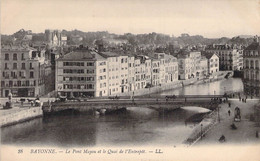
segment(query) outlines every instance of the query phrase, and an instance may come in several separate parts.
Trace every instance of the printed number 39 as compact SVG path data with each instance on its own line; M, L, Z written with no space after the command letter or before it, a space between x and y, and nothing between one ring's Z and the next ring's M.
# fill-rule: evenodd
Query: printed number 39
M18 154L23 153L23 149L18 149Z

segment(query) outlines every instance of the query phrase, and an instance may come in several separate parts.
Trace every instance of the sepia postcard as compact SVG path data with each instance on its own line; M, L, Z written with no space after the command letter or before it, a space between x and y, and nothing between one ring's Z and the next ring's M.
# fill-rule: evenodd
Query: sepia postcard
M52 161L101 161L105 160L154 161L204 161L243 160L259 161L260 139L260 0L101 0L1 0L1 37L0 66L0 122L1 130L0 161Z

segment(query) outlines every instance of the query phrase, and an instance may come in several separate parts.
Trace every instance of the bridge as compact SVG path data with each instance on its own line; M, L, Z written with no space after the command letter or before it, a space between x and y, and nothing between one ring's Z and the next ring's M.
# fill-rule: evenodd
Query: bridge
M223 95L213 95L215 96L205 95L196 96L194 95L188 95L184 96L177 96L174 98L170 98L166 99L165 96L153 97L145 97L143 96L130 99L130 97L121 97L117 99L110 99L106 98L96 99L90 99L86 101L70 101L60 102L44 103L43 107L43 111L45 114L54 113L66 110L75 110L81 112L87 112L100 111L101 109L105 109L107 113L111 113L116 112L122 110L126 110L127 107L134 107L147 108L158 111L160 113L174 110L184 106L194 106L206 108L212 110L216 108L221 101L220 101Z

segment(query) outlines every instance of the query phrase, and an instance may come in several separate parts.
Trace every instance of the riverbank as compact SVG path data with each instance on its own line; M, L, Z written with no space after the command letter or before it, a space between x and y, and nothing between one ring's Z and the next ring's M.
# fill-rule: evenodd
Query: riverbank
M219 105L222 107L219 109L220 123L218 120L217 113L213 114L210 121L209 121L211 125L202 128L203 133L203 137L197 138L191 145L199 146L210 145L222 145L245 144L260 144L260 139L256 137L256 131L260 132L260 126L255 122L253 117L255 112L256 105L259 104L259 99L248 99L246 103L243 102L238 99L229 99L230 103L231 103L231 107L229 108L227 103ZM239 107L241 111L241 122L234 122L234 111L235 107ZM194 131L200 136L202 135L198 129L200 129L200 124L205 124L207 121L207 119L202 121ZM225 135L226 141L227 142L221 143L218 141L221 135ZM235 130L231 130L230 125L234 123L238 128ZM229 117L228 111L231 110L231 114Z
M215 73L209 78L200 79L194 78L186 80L178 80L178 81L165 84L162 85L149 88L146 88L128 92L122 93L114 94L114 96L146 96L152 94L158 94L167 91L175 89L180 88L191 85L197 85L201 84L208 83L221 80L226 79L225 76L229 73L231 73L230 76L234 75L232 71L220 71Z
M14 107L11 109L3 109L1 106L0 111L0 127L7 126L19 123L32 119L43 116L43 112L41 107L37 106L37 107L25 104L24 106L19 105L16 103L14 103Z

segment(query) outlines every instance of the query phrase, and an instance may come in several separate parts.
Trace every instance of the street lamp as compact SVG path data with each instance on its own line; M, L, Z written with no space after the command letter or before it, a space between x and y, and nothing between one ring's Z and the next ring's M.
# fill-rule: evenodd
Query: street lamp
M220 117L219 110L219 106L217 107L218 111L218 122L220 122Z
M201 140L203 136L202 132L203 126L203 125L201 122Z

